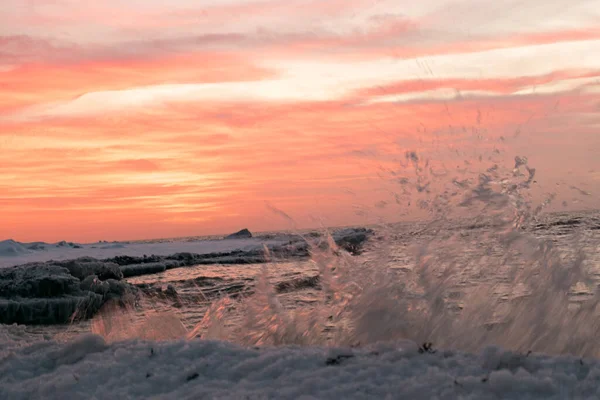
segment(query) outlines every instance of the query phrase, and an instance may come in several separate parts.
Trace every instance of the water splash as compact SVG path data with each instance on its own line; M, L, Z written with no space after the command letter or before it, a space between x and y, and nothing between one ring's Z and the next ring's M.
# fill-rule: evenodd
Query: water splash
M453 178L448 183L448 175L434 173L427 161L423 162L416 152L407 152L405 158L412 167L416 178L412 180L412 193L416 193L418 206L428 211L433 218L418 232L411 232L418 237L418 245L405 239L412 234L392 225L379 226L380 240L373 243L366 260L338 254L333 244L328 252L312 247L312 261L318 265L322 290L313 307L285 309L279 302L264 271L255 295L240 302L244 320L237 331L230 331L218 337L250 345L310 344L363 345L384 340L410 339L419 342L432 342L439 346L475 351L491 343L518 350L600 356L600 348L596 340L600 332L600 321L597 317L598 295L583 249L577 247L576 238L562 245L570 251L561 250L549 239L536 238L524 228L533 225L555 197L551 194L535 207L529 191L537 173L525 157L515 157L513 168L502 168L497 164L490 166L474 180ZM399 247L407 250L413 259L398 263ZM408 194L409 179L401 179L402 195ZM432 189L443 178L447 187L434 193ZM574 300L573 290L577 287L584 292L584 297ZM209 318L202 323L209 326L216 321ZM216 319L228 318L223 312Z
M285 306L275 290L265 266L252 295L233 298L225 295L210 304L201 322L188 332L176 323L177 315L154 314L141 325L133 323L130 316L113 311L95 318L94 331L116 339L134 335L149 338L198 337L227 340L254 346L294 344L360 346L382 341L408 339L418 342L433 342L436 346L474 351L491 344L516 350L574 354L582 356L600 356L598 307L600 300L584 241L579 237L564 237L557 246L551 238L536 238L530 229L544 219L542 212L555 200L552 193L536 204L530 192L537 173L525 157L516 156L513 164L506 167L489 156L490 165L484 165L482 156L480 171L450 173L412 150L405 154L399 170L389 170L389 179L396 187L391 193L399 206L409 204L429 214L430 221L415 225L381 223L377 228L378 238L371 242L365 256L353 257L337 248L330 235L324 235L329 245L324 247L309 237L305 238L310 247L311 261L318 271L320 289L310 305Z

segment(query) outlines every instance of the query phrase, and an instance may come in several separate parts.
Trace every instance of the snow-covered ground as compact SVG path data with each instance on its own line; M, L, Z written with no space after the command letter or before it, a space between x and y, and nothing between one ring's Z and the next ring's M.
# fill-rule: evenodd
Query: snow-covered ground
M263 245L276 245L284 242L277 239L266 240L258 238L250 239L207 240L146 243L137 242L133 243L120 242L85 244L71 244L63 242L58 244L36 243L21 243L10 240L0 241L0 268L34 262L43 262L51 260L67 260L86 256L101 259L111 258L117 256L129 256L140 257L144 255L167 255L176 253L187 252L198 254L202 254L222 252L229 252L235 250L246 250L259 249Z
M424 352L414 343L408 341L376 345L360 349L339 349L288 347L256 349L246 348L223 342L194 340L190 341L145 342L135 341L106 344L102 337L88 334L66 344L47 341L0 352L0 398L13 400L24 399L226 399L510 399L600 399L600 362L570 357L555 357L517 354L490 347L476 355L449 351Z

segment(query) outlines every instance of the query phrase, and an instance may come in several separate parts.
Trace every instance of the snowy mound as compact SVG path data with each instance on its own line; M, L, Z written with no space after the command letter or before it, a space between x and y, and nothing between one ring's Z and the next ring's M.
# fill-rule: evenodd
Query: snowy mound
M48 399L128 398L179 399L217 398L222 399L509 399L590 399L599 397L600 362L569 357L555 357L517 354L490 347L478 355L457 352L424 350L411 342L379 345L364 349L335 349L291 347L264 349L249 349L222 342L196 341L146 342L134 341L107 345L101 336L85 335L68 344L59 344L51 341L14 348L9 356L0 358L0 398L17 399L43 398Z
M5 240L0 242L0 257L13 257L23 255L30 253L28 249L21 244L12 240Z

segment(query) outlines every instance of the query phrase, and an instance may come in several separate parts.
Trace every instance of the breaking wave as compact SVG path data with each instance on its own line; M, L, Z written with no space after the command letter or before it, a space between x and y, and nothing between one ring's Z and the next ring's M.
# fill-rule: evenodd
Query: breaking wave
M428 221L418 224L380 224L376 227L377 237L370 241L368 251L358 258L338 249L330 236L328 246L310 246L310 262L317 274L312 279L303 281L306 287L317 288L311 301L304 304L285 304L281 298L281 283L273 283L265 265L251 294L223 295L208 302L202 320L191 329L185 328L172 313L147 314L143 324L134 329L122 320L128 311L103 312L91 325L94 332L110 336L107 324L121 324L114 339L137 336L155 339L176 337L221 339L252 346L292 344L362 346L376 342L409 339L419 343L431 342L440 347L474 351L491 344L523 352L565 353L600 357L597 276L597 251L600 220L586 214L561 219L543 212L556 197L552 194L534 200L532 190L537 174L525 157L517 156L508 167L490 157L479 157L479 172L461 179L415 152L406 152L397 170L388 170L385 179L398 187L392 194L398 205L413 206L428 214ZM560 235L549 228L585 224L591 227L570 235ZM202 298L202 287L196 287Z

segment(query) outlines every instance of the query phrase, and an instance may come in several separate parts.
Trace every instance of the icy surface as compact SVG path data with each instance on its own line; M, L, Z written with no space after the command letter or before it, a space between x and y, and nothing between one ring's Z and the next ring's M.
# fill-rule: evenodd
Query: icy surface
M121 280L136 276L161 273L174 268L206 265L257 264L264 263L274 258L280 259L305 258L309 255L309 247L316 245L331 245L325 240L318 240L312 245L298 235L281 235L277 238L188 241L153 243L113 244L105 246L76 244L63 242L53 245L42 243L22 244L12 241L4 241L8 256L0 259L5 261L10 260L12 264L30 262L17 266L0 268L0 323L41 324L60 324L88 318L94 315L106 301L113 299L122 300L126 295L131 302L137 299L137 288ZM371 232L364 229L345 229L334 233L333 241L343 248L355 253L367 239ZM232 288L246 290L245 285L231 282L227 286L214 289L231 293Z
M599 398L600 365L598 361L567 357L553 357L512 353L491 347L478 354L420 349L417 344L407 341L375 345L361 349L337 349L288 347L256 349L239 347L229 343L197 340L190 341L150 342L135 341L107 344L101 336L87 334L67 344L46 341L14 345L0 357L0 399L90 399L144 398L161 399L198 399L203 398L244 399L394 399L398 398L417 399L556 399Z
M301 236L294 234L280 234L272 237L238 238L183 241L179 240L154 242L124 242L81 244L62 242L51 244L41 242L29 243L21 243L10 240L0 241L0 268L35 262L70 260L88 256L100 260L122 256L139 257L154 255L163 256L179 253L207 254L214 253L222 256L236 251L243 252L256 252L262 254L263 246L284 248L289 250L287 256L306 255L307 247L306 242ZM337 245L351 252L357 252L362 244L370 237L373 231L363 228L345 228L332 232L332 237ZM245 263L242 259L234 258L230 260L210 260L210 262ZM323 244L328 244L322 234L317 234Z
M23 256L28 254L31 252L26 247L19 243L9 239L9 240L0 241L0 257L14 257Z
M274 239L270 240L254 239L233 239L229 240L209 240L185 242L181 241L154 243L103 243L70 245L52 244L42 244L38 243L30 245L28 250L26 245L11 240L0 242L0 268L34 262L43 262L51 260L68 260L86 256L101 259L123 256L163 255L186 252L201 254L216 252L229 252L235 250L241 250L260 249L263 244L270 245L282 244L282 240Z

